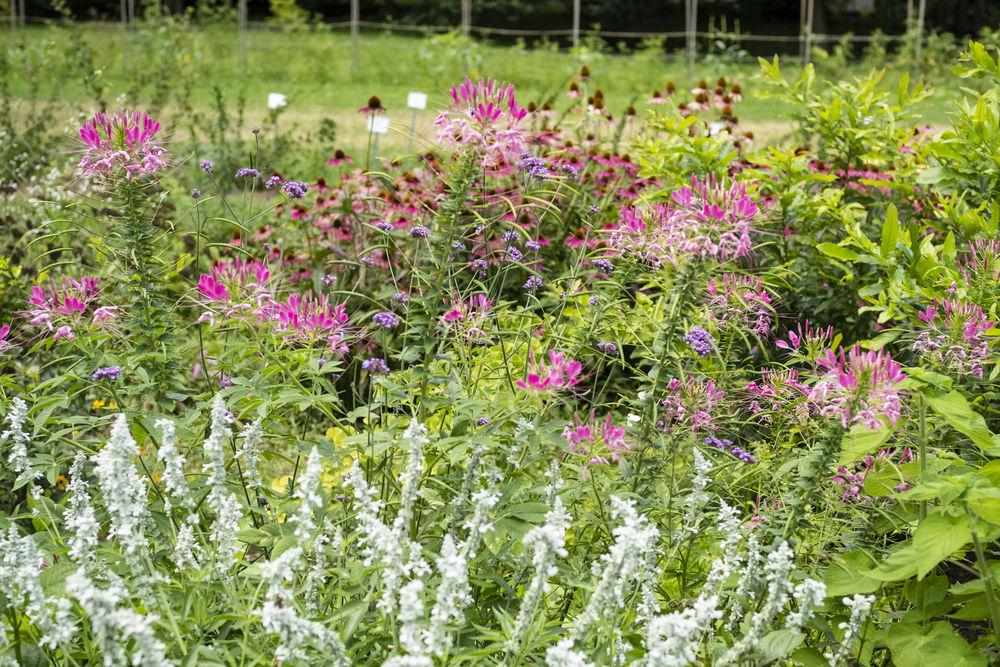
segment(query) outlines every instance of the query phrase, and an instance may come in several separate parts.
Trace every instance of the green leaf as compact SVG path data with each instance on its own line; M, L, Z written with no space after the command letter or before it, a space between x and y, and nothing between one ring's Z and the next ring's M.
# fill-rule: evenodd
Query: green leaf
M769 632L761 641L759 645L758 650L767 661L775 661L785 657L791 652L800 646L805 637L802 632L785 629L780 629Z
M886 639L895 664L910 667L985 667L987 663L986 658L974 649L961 637L955 632L950 623L943 621L939 621L926 626L908 623L897 624L887 635Z
M838 556L834 556L824 575L824 583L826 587L826 594L829 598L855 594L866 594L876 592L881 586L883 581L867 576L864 572L871 569L876 563L874 559L863 551L858 550Z
M971 526L966 516L954 517L943 514L935 514L924 520L917 528L911 540L894 548L888 557L876 568L865 573L869 577L885 581L900 581L916 576L921 580L941 562L966 545L971 539Z
M967 498L969 508L978 516L991 524L1000 526L1000 489L992 487L979 486L969 491Z
M886 218L883 223L881 237L881 253L882 257L887 259L894 251L899 234L898 213L896 206L890 203L886 211Z
M985 452L995 456L1000 456L1000 449L982 416L972 410L965 396L957 391L952 391L947 394L936 396L925 392L924 396L929 407L956 430L965 435Z
M865 455L878 450L888 439L893 432L892 428L884 428L877 430L866 429L862 424L855 424L843 437L841 445L841 452L838 461L838 465L846 465L860 459Z
M846 261L857 261L859 257L858 253L838 245L831 243L822 243L817 245L817 249L824 254L834 258Z

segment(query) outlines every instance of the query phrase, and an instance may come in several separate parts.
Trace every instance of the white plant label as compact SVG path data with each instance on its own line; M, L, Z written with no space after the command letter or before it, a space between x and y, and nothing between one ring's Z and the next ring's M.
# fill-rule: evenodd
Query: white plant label
M388 117L381 115L370 115L368 118L368 131L378 134L387 134L389 130L389 121Z
M287 99L285 95L280 93L268 93L267 104L269 109L277 109L285 107L287 104Z
M409 92L407 98L407 107L411 109L418 110L426 109L427 103L427 94L419 92Z

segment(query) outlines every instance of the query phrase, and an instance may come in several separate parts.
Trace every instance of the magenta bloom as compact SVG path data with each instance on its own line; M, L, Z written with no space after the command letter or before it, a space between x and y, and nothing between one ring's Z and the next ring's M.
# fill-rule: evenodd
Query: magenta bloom
M979 306L945 300L928 306L918 314L919 319L926 325L926 329L920 333L913 345L913 349L939 366L960 376L970 374L979 379L983 379L984 363L989 357L989 344L984 336L994 325Z
M795 331L789 330L786 335L787 340L783 339L776 340L774 344L777 348L786 350L796 354L802 353L811 358L823 350L827 349L828 345L833 338L833 330L832 326L822 329L814 329L807 320L798 324Z
M491 317L493 302L487 298L485 294L477 294L464 301L456 295L452 299L449 310L441 317L448 329L462 334L469 341L487 339L488 335L484 328Z
M603 423L598 424L592 412L588 422L582 422L578 415L574 415L572 422L567 424L562 434L571 452L585 456L584 475L589 467L596 465L607 465L612 462L619 462L630 447L624 438L625 428L614 426L611 413L608 413Z
M665 397L661 401L662 411L658 425L661 429L669 431L677 428L686 429L695 432L702 430L714 431L717 427L714 412L726 392L716 388L714 380L688 376L684 379L672 378L667 384Z
M875 456L867 455L861 460L855 463L849 468L845 466L840 466L832 480L842 486L842 502L870 502L872 498L862 493L866 475L888 463L895 465L907 463L914 459L911 448L904 448L900 450L880 450ZM896 492L903 492L909 488L908 484L903 482L896 486Z
M741 331L754 333L758 338L766 339L770 334L773 310L771 294L765 289L762 277L724 273L720 282L713 279L708 282L708 307L713 319L717 322L719 327L735 328Z
M809 392L809 401L818 407L820 416L837 417L846 429L853 424L860 424L869 429L878 429L887 422L894 425L901 414L900 390L897 385L906 377L901 368L885 351L865 351L857 346L846 352L842 348L838 356L831 350L816 361L825 372Z
M34 284L29 302L28 315L30 323L41 326L54 333L56 339L73 339L78 328L84 324L104 329L117 318L117 308L113 306L97 306L100 296L97 277L84 277L78 280L64 276L61 287L54 282L47 286Z
M712 180L703 183L693 178L691 187L674 191L672 204L654 204L645 210L629 206L622 209L617 227L609 234L608 245L622 255L634 257L637 261L656 268L666 263L675 265L685 258L714 259L721 261L730 261L750 255L752 251L751 231L753 222L759 212L757 205L746 193L745 186L738 183L728 184Z
M217 315L227 319L247 315L266 320L269 306L274 300L273 288L270 284L270 271L266 264L258 260L249 261L239 258L231 260L220 260L212 268L210 274L201 274L197 287L202 299L210 309L202 314L198 321L203 322L215 323Z
M8 338L11 328L9 324L0 325L0 353L5 352L15 346Z
M308 292L303 295L295 294L289 295L285 301L271 303L269 320L276 324L276 330L290 340L309 345L322 341L328 345L332 352L346 353L348 349L344 341L348 332L347 325L349 318L344 304L331 305L326 295L316 295Z
M517 386L523 389L541 392L568 389L579 383L582 364L578 361L565 357L564 353L553 350L549 350L548 354L549 362L537 362L533 352L530 355L526 380L517 381Z
M748 382L745 389L750 394L749 411L763 421L767 422L771 421L771 415L764 411L778 412L809 393L809 388L800 382L798 371L794 369L782 371L771 370L764 368L760 380Z
M451 89L452 103L449 110L442 112L435 122L438 128L438 137L440 141L454 145L458 148L475 151L481 155L486 167L495 167L516 162L525 151L524 131L518 124L527 116L527 110L518 105L513 85L489 79L474 82L469 78Z
M155 173L166 166L164 158L167 151L153 142L161 125L146 114L138 111L127 112L123 110L114 114L96 113L92 120L81 127L80 136L86 148L78 167L85 175L110 178L122 174L128 179Z

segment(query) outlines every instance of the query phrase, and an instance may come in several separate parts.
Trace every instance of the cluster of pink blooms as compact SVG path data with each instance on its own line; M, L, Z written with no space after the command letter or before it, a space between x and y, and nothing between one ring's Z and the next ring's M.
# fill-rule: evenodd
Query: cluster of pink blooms
M0 327L0 353L4 353L14 347L14 343L8 339L11 329L10 324L5 324Z
M840 466L837 471L837 475L832 478L834 482L842 486L842 502L867 502L871 498L862 494L865 479L874 468L891 463L896 464L908 463L913 460L913 453L908 447L901 450L881 450L874 457L867 455L860 461L854 464L850 470L845 466ZM903 492L909 488L908 484L902 482L895 487L896 492Z
M524 130L519 125L528 112L517 103L513 85L489 79L474 81L468 78L460 84L451 88L452 107L441 113L435 122L439 140L465 150L471 150L481 154L485 167L495 167L506 163L513 164L525 151L525 141Z
M128 112L123 110L113 114L97 113L92 120L81 127L80 136L86 148L78 167L85 175L111 178L123 173L127 180L154 173L166 166L165 157L166 151L153 141L160 127L159 123L144 113L137 111Z
M612 415L608 413L603 423L598 424L593 413L587 422L582 422L576 414L572 422L567 424L562 433L571 452L583 455L586 459L584 470L585 477L589 467L596 465L607 465L612 462L619 462L624 454L631 449L625 439L625 427L615 427L612 421Z
M458 297L453 297L449 310L444 313L442 319L448 330L459 331L468 341L482 341L489 338L489 334L485 331L484 327L492 314L493 301L489 300L484 294L477 294L465 300Z
M578 361L567 357L564 353L549 349L548 356L548 362L536 360L533 350L529 355L526 379L517 381L517 386L523 389L539 392L554 391L572 388L581 381L582 364Z
M714 431L717 427L713 413L726 393L716 387L714 380L688 376L684 379L672 378L667 384L665 397L661 400L662 412L658 426L664 430L671 430L675 428L685 428L692 432L703 431Z
M322 342L333 352L345 353L349 350L346 342L349 317L344 304L331 304L326 295L302 294L290 294L283 301L276 298L274 286L270 284L270 271L267 265L257 260L249 261L237 259L219 261L208 274L202 274L199 279L198 290L209 309L197 321L215 324L218 318L229 320L240 319L271 324L285 339L306 345Z
M970 374L979 379L983 379L984 363L989 358L989 345L983 335L995 325L987 318L980 306L944 300L928 306L917 315L928 327L918 335L912 349L940 366L961 375Z
M798 399L808 395L810 389L800 382L798 371L794 369L790 369L781 371L768 369L764 369L759 381L749 381L745 388L750 395L749 411L755 415L759 415L762 421L770 421L770 416L765 410L776 412Z
M99 279L95 277L84 277L79 280L64 276L61 287L54 282L48 285L34 285L29 301L28 316L31 323L45 328L54 334L54 340L75 338L75 331L84 324L103 329L113 324L116 319L118 309L114 306L97 306L100 296L98 285Z
M718 182L713 179L703 182L694 177L690 188L682 188L672 193L672 204L654 204L644 211L634 207L622 208L618 226L609 235L608 244L619 253L632 256L641 262L653 267L660 267L664 263L677 264L682 257L712 258L721 261L735 260L749 255L752 251L751 224L759 211L757 204L747 195L744 184Z
M244 316L264 317L270 305L274 300L274 288L269 285L270 271L266 264L258 260L249 261L238 258L231 260L221 260L213 266L210 273L201 275L197 287L203 298L212 307L220 309L218 313L212 310L204 312L197 322L215 323L217 316L228 319Z
M825 372L811 389L808 398L818 409L821 416L838 418L842 426L847 428L854 424L860 424L869 429L877 429L887 423L894 425L902 413L899 383L906 377L901 368L885 351L865 351L856 346L846 352L841 348L839 355L829 350L826 355L817 359L817 363Z
M760 276L742 275L731 273L724 273L719 281L710 279L707 286L708 297L707 304L710 315L717 323L719 327L728 327L751 332L761 339L765 339L770 335L773 315L772 297L764 286L763 280Z
M833 327L829 326L825 328L813 328L807 319L806 321L797 324L796 330L789 330L786 335L786 339L779 339L774 342L775 347L785 350L797 355L812 358L829 349L829 344L833 339Z
M1000 240L979 240L969 242L966 250L958 258L959 272L973 295L981 292L991 297L996 294L997 286L1000 282Z

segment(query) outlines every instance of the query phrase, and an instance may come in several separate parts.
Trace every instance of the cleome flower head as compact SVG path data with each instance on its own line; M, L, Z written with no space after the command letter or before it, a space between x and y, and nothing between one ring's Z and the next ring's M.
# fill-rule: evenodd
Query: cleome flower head
M61 286L53 281L48 285L33 285L27 315L31 324L41 326L55 334L54 339L73 339L81 327L90 326L96 329L108 328L117 318L117 306L98 306L100 295L97 277L83 277L78 280L71 277L64 277Z
M926 327L918 336L912 348L934 364L960 375L970 374L979 379L983 378L984 363L989 357L989 345L984 336L994 325L979 306L946 300L928 306L917 315Z
M515 163L525 152L524 130L518 126L529 112L517 103L514 86L508 83L487 79L476 81L466 78L464 82L451 88L452 106L439 115L435 123L438 128L439 141L480 153L484 166L491 167Z
M122 175L129 180L154 173L167 166L164 157L167 151L153 141L160 128L160 124L143 112L121 110L113 114L98 113L80 128L80 136L85 146L85 152L77 167L86 175L112 178Z
M846 352L842 348L838 354L830 350L816 361L825 372L811 390L808 397L823 417L838 417L845 428L855 424L860 424L869 429L878 429L886 422L894 425L901 414L901 402L899 384L906 377L901 368L885 351L865 351L857 346Z
M579 383L582 364L578 361L566 357L564 353L553 350L549 350L548 354L549 362L537 362L533 352L530 355L526 380L517 381L517 386L523 389L540 392L568 389Z

